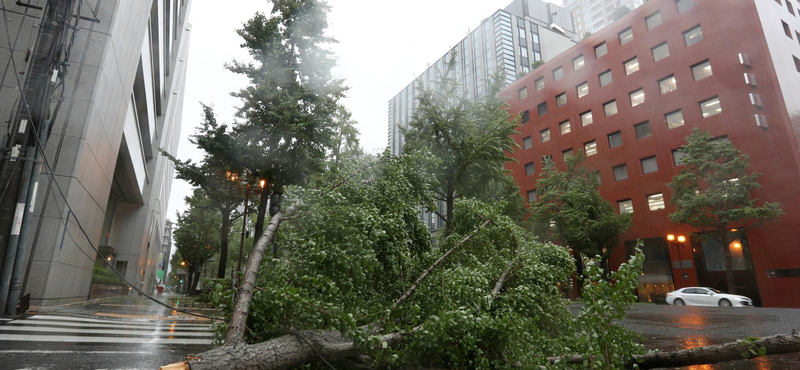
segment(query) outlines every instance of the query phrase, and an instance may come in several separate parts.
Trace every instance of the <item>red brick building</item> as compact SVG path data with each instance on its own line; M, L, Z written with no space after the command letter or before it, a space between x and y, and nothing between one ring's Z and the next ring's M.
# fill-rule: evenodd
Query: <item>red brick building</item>
M523 112L523 123L515 137L521 148L512 155L519 163L508 163L525 196L535 202L536 183L542 170L542 157L551 156L558 167L564 169L563 158L583 149L588 155L585 165L600 172L602 195L622 211L634 213L634 226L624 235L625 245L615 249L611 265L622 263L638 238L645 241L646 262L639 290L640 300L657 301L667 292L685 286L701 285L727 290L722 246L713 242L692 242L690 236L698 230L669 221L671 192L666 185L680 169L680 148L694 126L708 131L716 137L726 138L751 157L751 170L761 173L762 188L755 195L762 201L781 202L786 212L780 222L749 230L745 239L729 245L733 256L736 290L770 307L800 307L800 151L800 17L798 0L652 0L512 84L504 91L514 112ZM667 242L667 234L687 236L686 243Z

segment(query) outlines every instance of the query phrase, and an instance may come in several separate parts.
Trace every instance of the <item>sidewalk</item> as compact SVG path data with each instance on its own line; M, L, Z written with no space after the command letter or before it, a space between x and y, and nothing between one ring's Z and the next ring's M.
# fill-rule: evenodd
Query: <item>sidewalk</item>
M27 314L56 313L62 315L73 315L141 320L158 320L210 322L210 319L196 316L165 307L143 296L133 295L108 298L60 306L32 308ZM209 308L186 307L185 301L192 298L171 294L166 294L161 296L154 296L158 301L173 307L177 307L184 311L191 313L209 317L221 317L219 310Z

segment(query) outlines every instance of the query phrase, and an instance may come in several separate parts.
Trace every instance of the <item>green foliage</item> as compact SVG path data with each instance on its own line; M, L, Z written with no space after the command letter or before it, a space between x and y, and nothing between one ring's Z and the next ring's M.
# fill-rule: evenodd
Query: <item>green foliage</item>
M757 337L747 337L749 338L741 339L737 340L740 346L744 347L741 356L745 359L750 359L756 357L765 356L767 352L766 347L759 347L755 342L761 339Z
M627 14L631 12L631 9L627 6L622 6L614 9L613 14L612 13L615 22L616 21L620 19L626 15Z
M93 268L92 281L90 281L94 284L99 284L119 286L125 286L128 284L109 269L101 265L95 264Z
M542 60L536 60L538 61L534 61L531 65L531 70L534 70L546 63Z
M218 210L212 207L208 198L202 191L196 188L192 195L184 199L189 208L181 213L177 214L177 221L174 233L174 239L178 254L188 263L205 260L209 258L219 250L220 242L220 231L221 217Z

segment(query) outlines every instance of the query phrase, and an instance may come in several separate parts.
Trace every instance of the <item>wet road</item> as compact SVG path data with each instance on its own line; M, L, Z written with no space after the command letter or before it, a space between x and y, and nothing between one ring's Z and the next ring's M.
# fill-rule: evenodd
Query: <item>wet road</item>
M115 301L55 308L42 312L33 312L32 316L16 320L0 319L0 369L156 369L162 365L183 360L187 354L196 353L212 348L212 338L209 329L210 321L185 315L141 298L127 297ZM192 312L215 316L214 310L193 309ZM165 302L176 303L164 297Z
M662 305L634 305L622 325L644 336L646 348L665 350L685 349L734 341L752 336L759 337L790 333L794 330L800 332L800 309L749 308L681 307ZM695 366L687 368L693 370L743 370L747 369L770 370L779 370L800 369L800 354L769 356L751 361L737 361L711 366Z

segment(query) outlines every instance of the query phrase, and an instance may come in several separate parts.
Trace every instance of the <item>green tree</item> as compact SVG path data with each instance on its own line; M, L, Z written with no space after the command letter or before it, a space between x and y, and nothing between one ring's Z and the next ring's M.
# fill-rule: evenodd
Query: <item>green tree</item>
M588 31L587 31L582 35L582 39L584 40L590 37L591 35L592 37L592 32Z
M613 13L613 17L614 21L616 21L620 19L626 15L627 14L631 12L631 9L627 6L622 6L614 9Z
M531 215L538 229L549 235L550 238L572 249L576 255L576 262L581 260L581 255L586 256L601 255L600 259L606 263L605 272L609 271L607 263L614 249L621 241L621 235L630 228L632 221L632 213L619 214L609 202L598 193L600 184L597 172L590 170L582 164L586 155L580 151L576 156L566 159L566 171L558 171L551 159L545 162L544 171L537 183L537 201L531 204ZM582 263L577 263L578 273L582 275Z
M199 281L202 268L206 261L218 251L221 241L220 232L221 216L216 208L210 205L211 202L202 190L196 189L193 195L185 198L189 208L182 213L177 214L177 220L174 238L178 253L187 264L188 271L187 280L188 291L194 294Z
M697 229L702 237L708 237L720 243L724 252L728 293L736 294L730 248L732 242L745 236L748 230L779 219L783 212L781 204L776 202L764 202L761 206L757 205L758 200L754 196L755 191L762 186L757 182L761 174L749 171L749 156L743 154L728 140L715 139L707 132L695 128L680 151L683 155L680 162L685 166L669 185L673 193L670 203L677 209L669 215L673 222L685 224Z
M405 136L404 153L429 153L431 158L425 170L433 175L430 190L435 200L443 203L445 209L440 209L435 202L427 205L428 210L437 214L445 223L445 235L449 235L453 228L456 200L466 198L474 198L486 201L507 200L509 205L519 207L521 203L518 190L513 180L504 169L504 163L514 160L507 155L517 147L511 136L519 125L519 117L509 113L507 102L498 94L502 87L503 79L496 75L490 82L486 96L475 102L468 98L455 76L455 54L454 52L436 84L436 89L420 87L417 98L419 104L407 130L402 130Z

